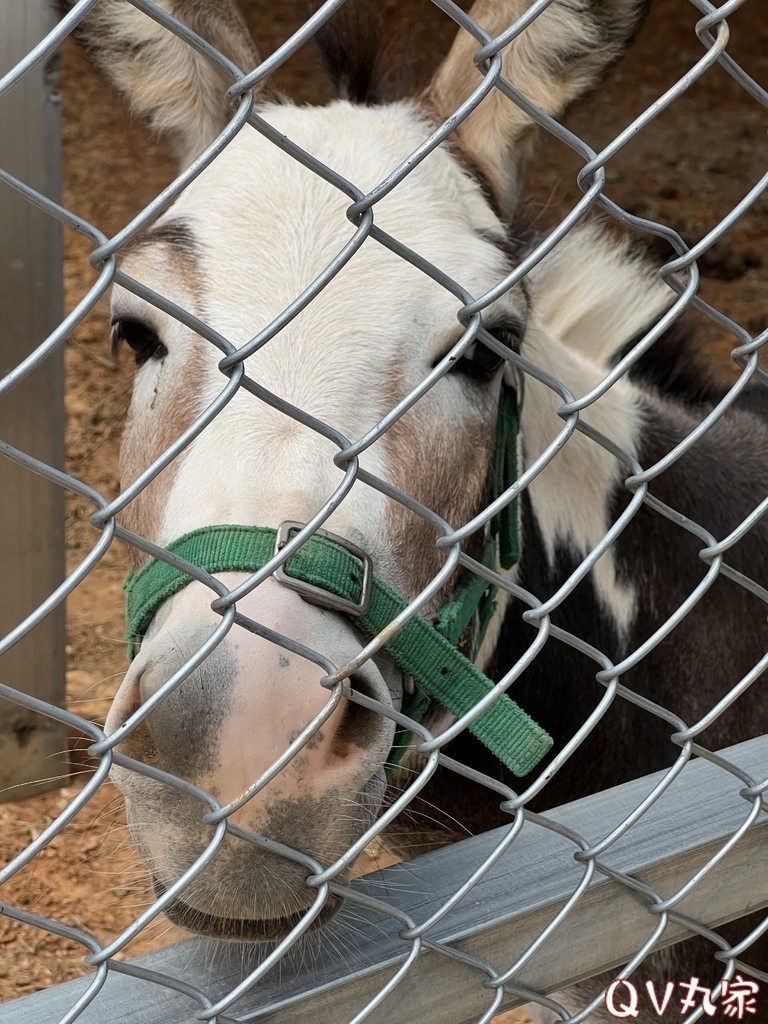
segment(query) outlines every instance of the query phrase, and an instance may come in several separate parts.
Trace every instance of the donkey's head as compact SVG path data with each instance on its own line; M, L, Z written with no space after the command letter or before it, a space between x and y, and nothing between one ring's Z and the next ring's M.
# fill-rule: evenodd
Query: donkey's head
M274 143L286 138L365 194L385 180L484 81L471 60L481 44L462 29L428 89L416 101L374 106L339 100L321 109L255 101L264 131L245 125L151 229L127 248L122 269L132 281L114 289L114 338L133 349L137 364L132 403L122 445L122 477L131 484L217 400L219 413L127 507L124 526L160 546L205 527L226 524L263 528L258 543L280 547L272 532L288 521L306 524L325 508L324 528L343 538L332 550L361 549L376 577L410 601L444 570L440 522L459 527L486 505L505 347L518 348L530 310L519 285L483 305L483 326L498 343L496 352L468 334L457 315L469 298L484 296L508 274L519 254L509 223L516 200L521 154L533 122L495 88L453 133L376 202L371 215L347 216L351 196ZM294 744L294 758L228 817L231 826L302 851L328 867L360 838L381 807L395 727L392 719L320 683L355 660L367 641L356 619L294 581L269 577L236 600L240 620L137 726L132 717L230 621L210 606L216 595L199 580L165 595L137 620L141 642L109 715L107 731L125 733L118 752L187 780L227 804L246 791ZM97 58L150 122L171 134L185 168L220 132L232 114L224 100L225 80L188 45L123 1L98 4L85 31ZM503 76L544 111L558 115L618 55L639 15L639 0L554 2L503 50ZM314 900L305 867L232 835L167 909L173 920L203 933L258 938L279 937ZM139 773L117 769L134 836L162 892L199 858L215 832L197 798ZM247 72L259 61L237 13L227 2L168 0L160 4ZM381 652L346 671L349 687L385 708L400 709L406 672ZM531 6L526 0L480 1L470 13L492 38L505 30ZM446 372L354 460L341 450L367 433L439 366ZM283 327L243 360L229 359L230 383L212 333L239 349L282 316ZM230 591L242 586L251 572L227 555L205 563ZM164 296L207 325L207 339L156 306L151 296ZM422 611L428 614L448 598L460 574L448 570ZM308 303L295 301L322 274L328 280ZM359 579L351 604L363 601ZM437 515L425 518L414 502Z

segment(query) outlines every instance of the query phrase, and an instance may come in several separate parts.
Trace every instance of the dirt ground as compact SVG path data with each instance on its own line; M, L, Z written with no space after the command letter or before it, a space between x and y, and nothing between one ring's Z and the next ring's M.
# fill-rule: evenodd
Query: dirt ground
M765 111L720 68L713 69L610 163L607 193L629 211L674 226L690 245L711 229L746 193L768 166ZM63 81L64 204L111 236L171 180L173 168L165 147L131 119L70 41L62 49ZM111 784L105 784L74 822L2 890L3 901L93 932L104 942L126 926L149 900L146 876L128 840L120 800ZM115 365L109 353L106 301L75 333L67 348L67 469L110 498L118 492L117 447L130 385L128 361ZM703 51L693 31L697 13L687 0L657 0L629 55L617 65L606 84L568 117L567 125L598 150L699 59ZM69 600L68 707L101 723L125 667L121 585L125 569L124 552L115 546ZM768 195L764 195L701 262L703 297L754 333L768 326ZM8 1000L84 973L80 947L0 917L0 1000ZM69 801L90 770L81 753L73 752L72 776L62 780L64 788L23 801L0 804L0 860L8 859L30 842ZM545 139L528 169L527 189L537 221L549 226L578 192L574 178L580 161L553 139ZM408 61L417 80L423 80L450 42L452 28L436 8L387 0L388 23L406 28ZM749 0L731 19L732 40L728 51L764 86L768 80L768 23L760 14L759 0ZM269 54L297 23L285 6L253 1L243 5L262 54ZM301 102L322 102L325 88L315 73L312 54L305 49L278 74L278 85ZM89 243L70 231L65 238L66 306L70 310L95 277L88 264ZM84 501L70 496L67 509L68 559L73 567L96 540ZM701 347L702 371L730 377L729 339L705 323ZM146 931L123 955L132 957L182 936L163 920ZM525 1019L517 1013L502 1018L508 1024Z

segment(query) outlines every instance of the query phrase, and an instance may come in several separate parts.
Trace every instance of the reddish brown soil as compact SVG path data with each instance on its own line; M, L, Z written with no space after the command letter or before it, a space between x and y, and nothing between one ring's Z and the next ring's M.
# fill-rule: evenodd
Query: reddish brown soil
M721 68L714 68L608 165L608 194L632 212L676 227L690 245L711 229L764 173L768 160L765 113ZM110 235L119 229L171 179L173 168L165 147L131 119L69 41L63 50L64 204ZM146 877L128 841L120 801L107 783L72 824L2 890L3 901L93 932L104 942L125 927L148 901ZM67 351L68 470L110 498L118 492L117 447L130 384L129 368L111 361L108 344L107 301L75 332ZM608 82L569 116L568 125L598 150L662 93L702 55L694 33L695 9L685 1L658 0L629 55L614 70ZM101 723L125 666L120 585L126 567L123 552L115 546L69 601L68 688L70 708ZM768 325L768 198L765 194L702 262L702 296L755 333ZM6 1000L84 973L81 948L0 916L0 999ZM0 857L4 860L21 850L66 805L89 770L77 755L64 789L0 806ZM550 225L578 192L574 178L580 162L556 140L545 140L528 169L528 188L539 223ZM409 26L407 52L420 55L412 69L422 80L449 44L452 29L436 10L388 0L385 6L392 23ZM750 0L732 18L730 51L759 82L768 80L768 22L760 16L759 0ZM252 2L243 5L263 54L269 53L296 24L282 6ZM66 308L71 308L95 279L87 261L91 245L71 231L65 239ZM321 101L324 94L306 50L278 74L278 85L301 101ZM70 498L67 511L68 555L73 566L98 537L88 523L89 507L79 498ZM703 330L702 365L727 378L733 372L728 353L733 342L714 327ZM179 937L177 931L161 921L147 930L125 955L132 956ZM525 1019L515 1014L503 1017L506 1022Z

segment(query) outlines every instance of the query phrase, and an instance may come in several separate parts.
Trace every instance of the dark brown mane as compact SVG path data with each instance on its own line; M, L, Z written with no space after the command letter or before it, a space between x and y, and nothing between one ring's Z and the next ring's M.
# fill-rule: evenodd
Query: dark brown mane
M697 325L688 313L684 313L681 319L675 322L630 369L628 375L630 379L667 397L695 408L720 402L733 382L716 376L701 354L701 347L697 340ZM753 382L745 389L736 401L736 406L764 416L768 416L768 391L760 382ZM616 362L629 353L648 332L647 328L629 340L617 355Z
M393 101L409 94L411 81L410 60L403 58L403 48L383 30L385 18L381 5L371 0L349 0L315 34L313 38L319 54L322 68L340 97L359 104L372 105ZM309 0L305 7L307 18L318 6L316 0Z

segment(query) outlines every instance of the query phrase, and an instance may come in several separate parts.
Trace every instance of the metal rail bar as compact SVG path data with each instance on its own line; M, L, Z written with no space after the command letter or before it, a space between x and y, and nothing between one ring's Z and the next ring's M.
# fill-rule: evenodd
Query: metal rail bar
M732 838L748 816L756 795L745 791L743 776L765 779L768 774L768 735L719 752L742 776L701 758L688 763L670 788L605 856L578 902L514 978L514 983L545 993L626 963L660 922L638 893L635 878L662 897L675 893ZM581 853L576 860L572 841L532 817L516 841L464 900L427 933L425 947L398 985L368 1019L377 1024L412 1019L424 1024L470 1024L493 1002L494 990L480 985L482 964L508 965L530 946L579 885L585 871ZM402 965L412 945L398 937L404 919L427 920L505 836L506 826L352 882L352 893L371 904L386 898L397 918L360 905L342 913L336 936L345 929L347 943L328 941L305 953L294 971L275 972L218 1020L278 1024L341 1024L352 1019ZM201 1008L189 994L203 991L209 1001L227 994L259 961L254 947L194 939L128 963L114 963L102 991L78 1019L84 1024L192 1024ZM768 905L768 816L764 807L740 840L674 909L713 928L745 913L745 892L751 911ZM546 818L562 829L597 841L630 814L667 773L661 771L547 812ZM92 980L82 978L0 1007L1 1024L30 1024L58 1020L77 1000ZM657 945L669 945L687 934L683 925L671 918ZM507 989L498 1009L510 1008L526 1000ZM176 990L160 975L177 979Z
M10 189L0 185L0 321L3 333L0 348L0 381L12 373L60 324L63 318L61 225ZM33 610L43 605L64 578L64 497L61 488L0 457L0 635L7 635ZM0 101L0 131L5 169L51 198L58 199L61 181L59 143L58 64L55 56L34 67ZM57 350L0 399L0 439L55 467L63 468L63 355ZM50 785L61 785L60 777L65 771L66 729L62 724L0 700L0 799L18 799L41 791L40 780L51 779ZM31 635L27 635L3 655L0 666L3 681L24 692L63 707L65 692L64 611L62 607L53 609ZM48 0L0 0L0 76L30 52L56 22Z

